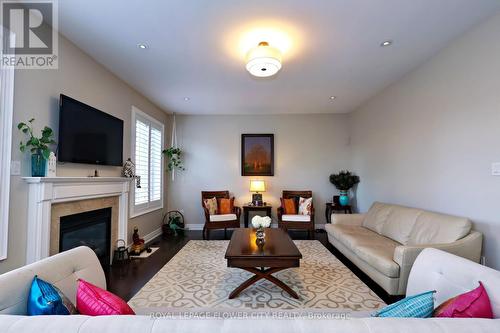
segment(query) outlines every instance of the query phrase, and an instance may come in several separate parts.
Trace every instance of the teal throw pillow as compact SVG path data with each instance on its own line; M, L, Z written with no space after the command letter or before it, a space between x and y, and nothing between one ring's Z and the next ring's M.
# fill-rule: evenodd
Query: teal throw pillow
M417 318L427 318L432 316L434 309L434 295L435 291L429 291L416 295L407 297L399 301L381 309L371 316L378 317L394 317Z

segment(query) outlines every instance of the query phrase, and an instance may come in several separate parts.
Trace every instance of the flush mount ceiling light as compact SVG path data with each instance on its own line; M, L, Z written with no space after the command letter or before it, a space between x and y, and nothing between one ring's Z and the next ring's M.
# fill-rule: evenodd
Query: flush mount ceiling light
M251 74L257 77L267 77L275 75L282 67L281 63L282 57L280 50L269 45L268 42L262 41L255 47L248 51L246 58L247 63L246 68Z
M138 43L140 44L137 44L137 47L140 49L147 49L148 47L148 45L142 43Z
M334 100L338 97L334 96L330 96L329 99L333 101Z
M392 45L393 41L391 40L385 40L387 41L383 41L380 45L382 47L386 47Z

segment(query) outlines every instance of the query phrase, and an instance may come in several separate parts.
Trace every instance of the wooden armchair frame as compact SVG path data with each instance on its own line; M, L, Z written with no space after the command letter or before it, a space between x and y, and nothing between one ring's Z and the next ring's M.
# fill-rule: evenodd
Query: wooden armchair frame
M204 199L209 199L214 197L218 199L230 199L229 191L201 191L201 203L204 211L205 219L205 223L203 229L203 239L209 240L210 230L217 229L224 229L224 238L227 238L227 228L239 228L240 224L241 208L236 206L233 207L233 214L236 214L236 220L226 221L210 221L210 215L204 204Z
M284 208L281 206L279 207L277 212L278 218L278 227L286 231L289 230L307 230L309 238L314 238L315 227L314 220L315 210L312 202L311 209L310 222L301 222L283 221L282 217L284 214ZM311 198L312 196L312 191L298 191L284 190L282 194L282 199L298 198L296 197Z

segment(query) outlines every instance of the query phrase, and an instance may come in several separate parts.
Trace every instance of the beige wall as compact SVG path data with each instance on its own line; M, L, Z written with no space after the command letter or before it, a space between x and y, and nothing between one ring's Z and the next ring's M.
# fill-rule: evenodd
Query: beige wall
M469 217L474 221L477 229L485 233L485 253L487 265L500 269L500 177L491 176L491 162L500 162L500 15L497 15L457 40L419 68L371 100L352 115L353 168L360 174L362 181L358 189L359 209L366 210L376 200L402 204Z
M273 215L276 222L276 213L282 189L311 189L314 193L314 202L316 209L316 223L325 223L324 210L325 202L330 200L336 189L328 182L331 173L350 166L349 138L348 133L348 115L270 115L266 116L177 116L177 130L179 143L185 151L185 164L187 170L178 175L169 189L169 209L184 209L187 224L196 225L204 223L200 190L229 190L235 196L237 206L250 201L249 182L252 177L241 176L240 156L241 152L241 133L275 133L275 177L253 177L266 180L267 191L263 194L264 200L273 205Z
M38 130L46 124L57 131L58 125L58 101L60 92L68 95L124 120L124 160L130 156L131 108L134 105L165 124L167 132L170 127L167 114L88 56L66 39L60 36L59 43L59 70L17 70L15 74L14 125L21 121L25 121L32 117L36 118L35 126ZM18 176L12 176L11 181L8 258L0 263L0 273L23 265L25 261L27 205L27 184ZM133 226L137 224L142 235L150 233L161 225L162 211L156 211L130 220L129 225L129 236L131 236ZM58 176L86 176L91 174L96 167L91 165L66 164L58 166ZM14 129L13 141L12 160L22 160L22 176L30 175L30 165L28 155L19 153L18 146L22 136ZM98 167L102 176L120 176L121 167ZM166 133L166 140L170 135Z

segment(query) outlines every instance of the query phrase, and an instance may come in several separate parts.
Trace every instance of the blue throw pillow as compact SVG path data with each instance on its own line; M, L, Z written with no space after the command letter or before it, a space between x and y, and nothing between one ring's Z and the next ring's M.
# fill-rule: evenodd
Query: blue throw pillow
M32 283L28 299L27 310L28 315L32 316L37 315L63 315L76 314L77 312L74 306L62 293L58 288L47 282L35 276Z
M431 317L434 310L434 295L435 291L430 291L405 298L382 309L373 314L374 317L396 317L419 318L426 318Z

